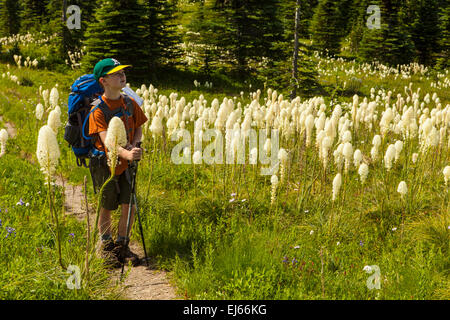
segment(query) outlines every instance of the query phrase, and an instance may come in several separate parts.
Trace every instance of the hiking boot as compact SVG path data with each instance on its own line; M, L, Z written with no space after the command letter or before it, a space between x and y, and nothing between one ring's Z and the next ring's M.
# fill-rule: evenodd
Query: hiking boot
M104 260L105 266L113 268L117 268L121 267L121 263L119 260L119 256L116 247L116 245L113 240L109 240L102 243L101 255Z
M129 261L131 261L133 267L140 265L140 260L139 256L131 251L128 245L125 248L125 243L121 242L117 243L116 244L116 248L114 249L118 254L118 260L122 263L128 264Z

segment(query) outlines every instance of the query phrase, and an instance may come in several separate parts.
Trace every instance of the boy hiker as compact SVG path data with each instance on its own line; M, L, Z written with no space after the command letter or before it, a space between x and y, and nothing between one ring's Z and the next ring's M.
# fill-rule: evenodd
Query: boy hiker
M102 206L100 210L98 226L102 241L102 255L105 259L106 263L112 267L118 267L131 261L134 267L140 263L139 257L129 249L126 229L131 191L131 173L129 167L132 161L140 160L142 155L142 149L136 147L142 137L142 125L148 120L141 108L132 98L121 94L121 89L126 86L126 77L123 69L132 66L126 65L121 65L117 60L108 58L98 62L94 69L94 77L100 84L104 90L99 107L92 112L89 118L89 135L95 138L94 144L100 156L91 157L91 172L95 187L99 190L102 185L110 176L110 170L107 164L107 150L104 143L105 142L108 124L104 114L108 114L109 121L113 116L119 116L124 123L127 133L127 144L125 148L119 147L119 161L115 169L115 177L105 186L102 200ZM121 204L121 214L118 226L118 236L115 242L112 237L111 230L111 212L117 209ZM136 207L134 204L131 212L130 231L133 224Z

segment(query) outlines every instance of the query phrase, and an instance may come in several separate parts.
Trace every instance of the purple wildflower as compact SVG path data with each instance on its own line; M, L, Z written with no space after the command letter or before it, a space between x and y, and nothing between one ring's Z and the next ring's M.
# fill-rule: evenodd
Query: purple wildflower
M285 263L288 263L289 261L287 256L284 256L284 260L281 262Z
M21 197L19 201L19 202L16 203L16 205L18 205L22 206L26 203L25 202L24 203Z
M6 238L13 233L14 233L14 236L16 236L16 232L14 228L10 227L6 227L6 231L9 233L4 237Z
M365 244L361 241L363 240L360 240L359 244L361 247Z
M295 266L295 264L299 263L298 262L296 258L293 258L292 261L292 265Z

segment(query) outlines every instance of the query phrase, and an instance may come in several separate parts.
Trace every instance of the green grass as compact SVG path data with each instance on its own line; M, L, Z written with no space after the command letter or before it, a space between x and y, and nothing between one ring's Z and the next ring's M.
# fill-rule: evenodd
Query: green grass
M279 187L275 204L271 207L270 176L255 175L250 166L197 165L195 176L191 165L175 165L170 160L170 152L164 154L158 144L154 163L151 158L153 143L148 133L143 147L147 150L139 166L138 183L138 201L143 218L144 232L148 254L158 262L159 267L169 270L180 292L190 299L449 299L450 242L449 189L444 187L442 168L450 162L448 148L441 149L439 155L432 149L428 155L421 155L417 164L410 163L411 153L418 150L417 138L388 173L379 162L370 165L368 178L363 187L354 168L344 177L340 197L335 203L331 202L332 182L337 170L331 157L326 171L322 170L315 147L300 148L291 141L282 144L294 153L287 170L287 183ZM67 290L66 282L69 274L58 265L54 226L50 223L46 189L35 155L38 130L46 121L37 122L33 114L35 106L39 101L38 88L51 89L55 83L59 83L63 125L67 118L65 105L69 85L81 74L77 72L61 73L12 67L8 70L22 79L26 78L31 86L19 86L7 79L0 78L0 114L17 127L17 137L8 141L6 155L0 159L0 218L2 222L0 238L0 265L5 272L0 277L0 299L112 299L117 297L117 290L107 285L108 275L95 258L91 263L91 283L81 290ZM157 87L161 95L176 92L190 103L202 93L210 106L212 99L237 96L236 103L249 104L247 89L243 100L238 94L246 85L222 80L210 90L196 89L192 83L196 76L192 74L184 79L180 77L171 79ZM361 86L354 86L362 97L370 97L370 88L392 90L394 99L412 80L414 89L421 86L421 94L437 92L443 107L450 102L448 90L430 88L430 81L414 76L409 80L379 79L375 76L355 75L362 78ZM61 228L63 262L84 267L85 224L66 217ZM58 174L62 174L72 183L80 184L87 174L90 203L94 202L92 184L87 169L76 167L74 157L64 140L61 128L58 134L61 152ZM359 148L364 155L370 155L371 139L375 131L362 127L354 141L354 149ZM378 265L381 273L381 290L371 290L365 285L369 275L363 269L365 265ZM338 70L340 78L336 84L335 75L321 77L332 87L352 77ZM405 180L410 191L406 200L402 200L396 189L401 180ZM335 97L340 103L351 102L354 92L343 93L338 90ZM381 159L389 143L394 143L401 136L389 134L380 151ZM56 187L56 208L62 208L62 190ZM16 233L6 237L6 226L14 228ZM134 227L133 238L139 241L138 230ZM0 74L7 71L6 65L0 64ZM21 199L30 206L16 205ZM167 151L176 144L170 141ZM353 64L344 62L346 69ZM192 130L192 122L186 126Z
M70 78L66 75L47 72L20 70L12 68L11 72L20 76L27 76L35 85L31 87L19 86L7 79L0 79L0 113L3 117L3 122L11 122L17 130L17 136L7 141L6 154L0 158L0 217L1 221L0 234L0 267L3 271L0 277L0 299L26 300L31 299L117 299L121 292L108 281L110 277L99 258L94 257L90 259L88 282L85 266L86 238L86 225L72 217L62 215L63 201L63 191L61 187L54 186L55 204L60 220L61 246L64 268L59 265L56 238L56 226L51 221L44 175L40 170L36 157L37 138L39 128L45 121L38 122L34 115L34 109L39 99L37 94L39 85L48 88L56 83L62 84ZM61 152L60 164L57 174L62 174L73 183L80 182L87 171L76 168L75 160L68 147L63 141L61 129L58 135ZM69 265L79 266L81 274L81 289L70 290L67 285L70 275L66 270ZM6 66L1 64L0 69L4 71Z

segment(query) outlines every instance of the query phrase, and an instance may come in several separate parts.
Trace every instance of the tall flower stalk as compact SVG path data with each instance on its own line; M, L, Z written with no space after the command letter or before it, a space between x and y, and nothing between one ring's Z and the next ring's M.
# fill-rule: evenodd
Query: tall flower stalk
M93 247L95 246L98 229L97 228L100 210L102 206L102 202L104 190L107 184L114 178L115 174L115 170L118 161L119 147L125 147L127 143L126 132L124 124L121 119L117 117L113 117L109 123L105 141L105 145L108 152L108 164L111 173L109 178L105 182L102 186L99 193L96 214L95 226L93 238Z
M46 177L48 188L48 194L49 208L51 219L56 222L57 239L59 263L64 270L65 268L62 259L61 249L60 230L58 214L55 208L54 200L52 196L52 191L51 187L52 183L52 179L56 171L58 160L60 156L60 152L55 132L48 125L44 125L39 131L36 155L41 168Z

